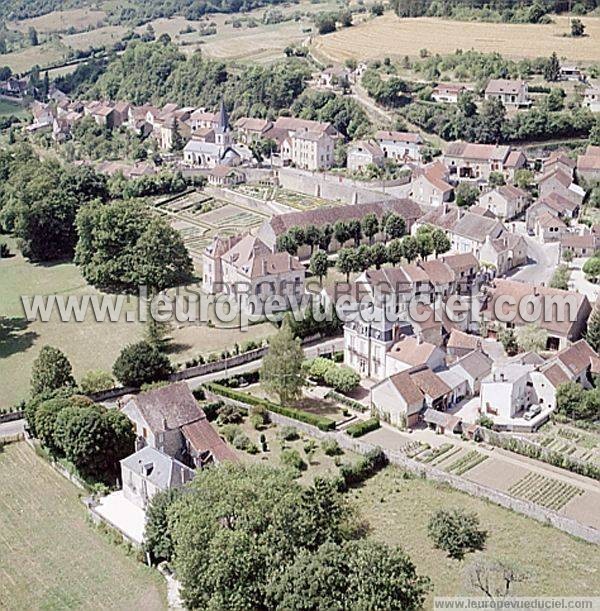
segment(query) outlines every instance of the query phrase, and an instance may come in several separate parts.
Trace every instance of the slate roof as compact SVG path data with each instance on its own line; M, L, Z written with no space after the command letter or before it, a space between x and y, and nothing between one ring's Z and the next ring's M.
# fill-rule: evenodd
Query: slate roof
M182 463L159 451L149 446L145 447L124 459L120 461L120 464L138 475L143 477L162 490L180 486L194 478L194 471Z

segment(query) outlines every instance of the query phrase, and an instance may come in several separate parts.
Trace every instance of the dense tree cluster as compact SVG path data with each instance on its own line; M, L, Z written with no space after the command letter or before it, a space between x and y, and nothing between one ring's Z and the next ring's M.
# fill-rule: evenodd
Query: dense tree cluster
M408 90L408 86L406 82L395 76L383 79L378 71L372 68L368 68L362 76L361 83L367 92L375 101L383 106L391 108L402 106L408 103L410 99L406 94Z
M141 341L124 347L113 366L113 375L125 386L140 387L145 384L153 383L164 379L173 372L173 368L167 356L155 346L146 341Z
M362 107L354 99L337 95L330 91L317 91L312 90L303 92L293 104L291 108L292 115L307 119L331 123L344 136L352 139L362 137L369 130L371 123Z
M44 261L72 257L77 240L75 224L76 215L81 207L88 204L92 207L98 206L108 198L106 179L87 166L65 166L54 160L40 160L28 146L15 146L0 153L0 222L4 230L13 234L18 240L19 247L25 256L35 261Z
M123 413L114 409L109 410L85 397L75 394L72 388L61 388L53 391L46 391L36 395L25 405L26 416L30 429L54 458L69 460L83 477L113 485L120 472L119 461L134 451L135 434L131 423Z
M143 205L127 201L119 201L103 206L86 205L77 216L77 231L79 236L74 260L80 268L85 279L91 284L103 290L119 292L132 292L141 286L147 286L152 291L159 291L182 283L190 279L192 272L192 262L180 234L163 219L153 216Z
M520 141L534 141L565 137L586 136L594 126L594 115L587 109L576 109L572 111L553 112L541 107L518 113L510 118L506 118L506 112L501 102L497 100L488 100L483 103L480 112L474 105L468 104L469 94L462 94L463 101L455 106L419 102L409 105L404 111L406 118L428 132L436 134L447 140L464 140L481 143L502 143Z
M184 602L187 608L264 610L277 608L312 609L401 609L406 611L421 608L430 582L417 574L414 565L401 549L366 541L357 537L357 522L350 507L338 490L337 482L317 479L312 486L304 488L292 480L288 473L263 466L222 465L217 469L201 470L183 494L156 495L148 514L148 550L155 556L171 559L181 582Z
M126 100L134 104L152 103L157 105L172 102L185 106L203 106L214 109L223 98L228 109L234 111L233 116L245 115L265 117L272 116L282 109L287 109L304 90L310 73L305 63L295 58L269 66L247 65L240 67L230 67L221 62L204 58L199 51L188 58L178 50L177 46L165 39L154 42L131 42L124 53L112 60L99 78L81 83L77 91L90 97Z

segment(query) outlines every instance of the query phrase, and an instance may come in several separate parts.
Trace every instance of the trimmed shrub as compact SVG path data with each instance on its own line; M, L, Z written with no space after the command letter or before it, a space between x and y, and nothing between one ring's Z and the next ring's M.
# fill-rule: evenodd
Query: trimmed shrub
M380 423L378 418L370 418L370 419L356 423L350 426L346 430L347 434L354 438L360 437L364 435L369 432L373 431L380 428Z
M351 486L359 484L378 472L388 464L388 460L381 448L377 448L370 451L366 454L354 464L341 464L340 471L341 480L340 487L342 491Z
M283 426L279 432L279 437L286 441L294 441L300 438L297 429L292 426Z
M223 401L215 401L213 402L209 402L201 406L208 420L212 422L212 421L216 420L219 414L219 411L224 405Z
M300 455L298 451L294 449L289 449L283 451L281 455L281 460L284 465L293 469L299 472L307 469L307 465Z
M243 419L243 415L240 409L234 405L230 405L222 403L222 406L218 410L217 423L220 425L235 423L240 423Z
M329 431L335 429L335 423L332 419L293 408L285 407L240 391L236 391L215 383L205 383L205 388L211 391L215 394L251 405L262 405L268 410L316 427L323 431Z
M220 428L220 433L229 443L233 443L234 439L244 433L239 426L235 424L227 424Z
M324 452L328 456L338 456L344 453L342 449L338 443L335 439L329 439L322 442L321 446Z

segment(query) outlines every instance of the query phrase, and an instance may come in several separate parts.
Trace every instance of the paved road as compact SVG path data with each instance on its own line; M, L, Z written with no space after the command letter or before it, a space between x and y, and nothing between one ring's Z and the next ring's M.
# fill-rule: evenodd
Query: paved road
M25 420L23 419L13 421L4 423L0 423L0 437L5 436L10 436L18 434L24 432Z
M527 252L530 262L512 275L512 279L539 284L543 283L548 284L558 263L559 255L559 243L555 243L543 244L529 236L525 235L524 237L527 243Z

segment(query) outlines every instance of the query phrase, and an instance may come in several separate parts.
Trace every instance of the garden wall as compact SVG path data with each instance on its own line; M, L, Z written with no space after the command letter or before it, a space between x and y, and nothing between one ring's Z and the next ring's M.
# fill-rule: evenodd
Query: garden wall
M600 544L600 531L531 502L516 498L493 488L472 482L461 477L448 473L428 464L419 462L400 452L386 450L385 453L390 463L411 473L452 487L473 496L485 499L544 523L549 524L563 531L592 543ZM273 423L284 426L292 426L300 431L320 440L335 439L342 448L363 455L378 447L373 444L350 437L341 431L331 432L324 432L313 426L273 412L268 412ZM247 409L247 404L207 392L207 396L212 400L218 400Z

